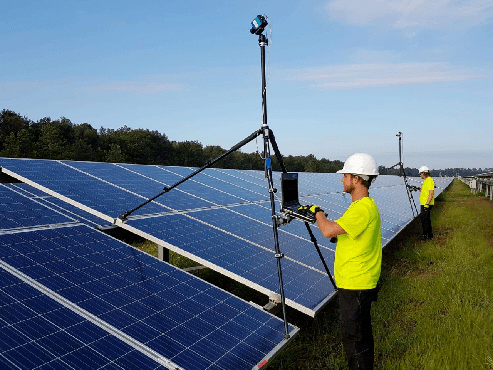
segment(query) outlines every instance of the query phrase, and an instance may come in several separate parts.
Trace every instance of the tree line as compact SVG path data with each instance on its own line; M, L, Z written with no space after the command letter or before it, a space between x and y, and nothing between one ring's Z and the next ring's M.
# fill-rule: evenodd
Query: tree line
M204 146L197 141L170 141L166 135L146 129L132 129L126 126L116 129L101 128L97 130L87 123L75 124L65 117L55 120L47 117L34 121L11 110L3 109L0 113L0 157L67 160L178 166L201 167L227 151L219 146ZM312 154L305 156L283 156L283 161L289 172L310 172L333 173L343 168L343 162L338 160L318 159ZM212 166L222 168L252 170L264 170L264 161L259 153L246 153L235 151ZM479 169L450 168L443 170L432 170L431 176L472 176L479 173L493 171L493 169ZM399 169L379 166L379 174L400 175ZM419 176L417 169L405 167L404 171L407 176ZM276 158L272 155L273 170L281 170Z
M204 146L197 141L170 141L165 134L145 129L132 129L126 126L116 129L101 128L97 130L87 123L75 124L65 117L54 120L48 117L35 121L10 110L3 109L0 114L0 157L86 161L178 166L201 167L228 151L218 146ZM288 170L294 172L335 172L343 167L343 163L337 160L333 161L323 158L319 160L312 154L306 156L283 156L283 161ZM235 151L212 166L218 168L264 170L264 160L259 153L246 153ZM274 170L281 169L274 154L272 160Z

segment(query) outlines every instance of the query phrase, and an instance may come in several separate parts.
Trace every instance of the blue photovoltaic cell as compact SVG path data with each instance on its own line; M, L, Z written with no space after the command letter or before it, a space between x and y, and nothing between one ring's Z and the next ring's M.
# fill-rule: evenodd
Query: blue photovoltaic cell
M215 205L224 205L243 202L245 200L238 196L229 194L221 189L212 188L197 181L195 176L194 178L179 185L179 189L183 191L201 198ZM167 171L180 176L180 179L189 174L188 172L192 172L194 170L180 167L162 168Z
M83 210L61 200L55 197L46 197L37 201L45 205L50 208L58 210L63 213L78 220L79 221L92 226L104 226L109 224L108 222Z
M152 237L169 244L171 248L214 269L230 271L230 276L241 281L250 281L252 286L268 294L278 291L278 282L271 270L276 270L270 201L264 171L254 171L215 169L206 170L133 213L127 223L120 226L146 237ZM9 170L60 193L103 213L114 217L142 203L144 198L159 194L163 186L170 186L197 169L195 168L80 162L35 161L35 165L27 161L0 158L0 164ZM303 223L296 220L278 229L280 249L285 256L281 262L283 270L283 278L291 282L288 303L299 309L300 300L308 310L302 311L313 315L334 293L329 289L322 289L320 295L313 295L311 303L306 299L310 293L298 294L308 283L298 279L288 280L296 276L294 270L310 270L306 275L316 274L309 279L324 281L330 288L330 282ZM412 210L402 178L394 176L379 176L370 189L370 196L375 199L382 219L382 246L386 245L416 216ZM351 202L351 196L342 192L341 174L299 173L299 191L301 204L318 204L332 220L340 218ZM327 265L332 270L335 246L322 236L315 225L311 225ZM436 197L451 182L452 178L436 178ZM61 183L59 173L76 177L77 181ZM280 190L280 173L274 173L274 186ZM423 181L419 178L408 178L408 183L420 186ZM278 212L281 195L279 190L276 196L276 211ZM418 193L414 192L413 197L419 211ZM149 217L157 212L165 216ZM140 199L132 194L141 194Z
M143 196L149 198L160 192L163 188L163 184L133 173L119 166L109 163L84 162L64 161L62 162L69 166L76 168L81 171L120 187Z
M277 263L274 257L274 243L272 231L272 226L265 225L230 212L228 216L231 220L239 217L244 219L227 224L237 226L227 230L234 235L210 227L199 222L201 216L207 217L209 224L219 223L221 219L221 214L228 211L219 209L212 211L195 212L191 214L192 218L182 215L172 215L143 219L129 220L128 225L156 238L167 241L174 246L195 256L227 270L238 276L261 286L275 293L279 288L279 282L277 274ZM279 235L280 246L287 257L282 262L284 289L287 299L315 311L334 290L319 258L314 247L309 241L294 237L280 230ZM322 248L327 263L332 269L333 261L333 252ZM322 287L316 291L305 290L306 285L316 282ZM313 265L318 271L305 267L302 263ZM305 284L300 280L304 277L310 280ZM237 236L247 239L250 243L238 238ZM251 243L261 244L264 248L259 247ZM311 303L307 297L312 298Z
M258 200L268 200L269 198L265 188L265 184L258 185L241 179L231 172L224 172L220 169L205 169L202 173L208 177L218 179L235 186L238 188L247 190L248 192L253 193L255 198Z
M73 222L75 219L71 219L40 204L32 201L19 193L12 190L7 186L0 184L0 230L4 230L27 227L47 225L57 223Z
M237 199L228 203L243 202L247 201L252 202L267 200L268 198L268 194L265 190L265 188L253 189L244 188L244 183L238 184L237 180L230 176L225 176L216 170L208 169L194 176L190 181L206 187L217 189L229 194L234 194Z
M116 165L108 163L82 162L64 161L66 164L97 177L114 185L145 197L131 206L127 209L132 209L142 203L147 199L152 197L162 192L165 186L170 186L180 180L181 176L169 173L170 172L154 166L132 165ZM165 212L171 210L183 210L207 207L211 207L212 203L191 194L185 192L180 188L167 193L165 197L158 198L155 203L163 204L165 207L157 208L155 204L152 208L147 207L135 214Z
M248 217L264 223L271 224L272 222L271 209L270 202L265 201L258 203L252 204L238 205L231 207L227 207L230 209L238 213Z
M0 158L0 165L15 173L70 199L111 217L116 217L126 210L134 208L137 205L142 203L146 199L116 187L69 167L58 161L34 160L21 160ZM146 210L150 213L162 212L164 208L152 203L147 206Z
M185 369L222 369L227 364L236 369L250 369L269 355L270 351L285 342L283 321L217 288L102 233L84 226L76 226L0 235L1 262L27 276L105 323L110 325ZM98 354L96 363L90 363L87 368L103 366L105 360ZM16 289L16 297L25 296L24 290ZM158 368L154 362L152 364L134 368ZM28 361L19 352L14 355L21 361ZM290 334L296 334L297 328L290 326ZM9 318L7 314L0 318L3 322ZM77 361L76 357L72 356L67 361ZM43 338L52 333L42 333ZM128 356L123 356L129 361L134 361ZM51 361L48 357L39 361ZM2 352L3 358L11 359Z
M22 183L4 183L3 185L7 187L28 197L29 198L39 198L48 197L48 195L44 192L38 189L27 184L20 182Z
M237 170L227 169L211 169L211 174L216 172L221 174L220 176L227 175L236 179L236 181L240 181L244 183L244 187L251 190L260 192L268 195L266 185L265 173L262 171L260 175L260 171Z
M144 355L129 345L61 304L10 273L0 268L0 369L28 369L37 368L44 369L99 368L126 369L130 368L147 369L167 369L165 367Z
M274 242L272 228L272 224L261 223L225 209L216 209L207 211L194 212L192 216L198 220L204 221L214 226L221 227L226 231L241 238L246 239L256 244L266 247L272 252L274 251ZM310 241L299 238L285 231L288 227L278 231L280 247L286 255L304 264L323 270L323 266L319 257ZM229 220L227 225L223 224L225 219ZM235 207L234 211L241 207ZM333 259L333 255L329 256Z
M4 184L2 185L11 190L52 210L60 212L69 217L84 223L96 226L101 225L106 225L109 223L100 218L78 208L55 197L47 195L47 194L27 184L21 183L17 183L15 184Z

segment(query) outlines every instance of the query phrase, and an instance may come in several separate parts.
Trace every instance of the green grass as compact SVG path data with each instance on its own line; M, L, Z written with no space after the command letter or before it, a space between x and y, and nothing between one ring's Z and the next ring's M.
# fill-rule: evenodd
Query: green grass
M383 284L378 301L372 307L373 328L375 339L375 369L493 369L493 202L478 195L473 195L465 184L455 180L446 192L442 192L431 214L435 237L434 241L420 241L421 229L419 220L415 220L385 248L383 257L382 280ZM272 363L268 369L347 369L341 341L341 334L338 321L339 307L335 298L313 319L287 307L287 320L301 328L300 333ZM247 300L262 304L267 303L265 296L208 269L193 271L197 276L213 283ZM196 265L191 261L170 252L170 261L181 268ZM143 242L140 248L157 256L157 246Z

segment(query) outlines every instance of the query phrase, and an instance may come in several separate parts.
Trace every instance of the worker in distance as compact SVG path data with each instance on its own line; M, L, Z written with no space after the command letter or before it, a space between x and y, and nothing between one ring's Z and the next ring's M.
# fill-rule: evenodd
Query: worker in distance
M434 181L431 176L429 168L427 166L423 166L418 169L420 176L424 181L420 190L421 190L420 197L419 197L421 212L421 221L423 233L421 240L433 240L433 234L431 220L431 211L434 205L434 190L435 186Z
M324 236L328 238L337 237L334 268L335 281L338 288L338 294L340 310L340 324L342 332L342 340L348 364L350 369L373 369L374 355L374 341L372 331L370 310L372 302L377 300L378 294L377 284L380 276L382 259L381 230L381 223L379 211L373 198L369 197L369 188L378 175L378 167L372 156L365 153L356 153L347 159L342 170L336 172L344 175L341 180L344 192L350 194L352 198L352 202L341 218L331 222L317 205L302 205L299 210L308 210L315 214L317 225Z

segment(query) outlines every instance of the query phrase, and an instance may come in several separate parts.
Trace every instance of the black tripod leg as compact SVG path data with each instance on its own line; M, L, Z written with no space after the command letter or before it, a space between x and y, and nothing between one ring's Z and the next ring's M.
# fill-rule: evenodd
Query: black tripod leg
M337 290L338 289L327 265L324 259L313 233L307 222L305 222L305 225L309 233L312 242L313 242L316 249L323 264L327 274L335 290Z
M268 183L271 208L272 224L275 248L275 255L277 262L280 296L281 294L281 303L284 321L285 335L285 339L290 338L286 314L285 303L285 297L281 263L281 259L285 256L280 251L278 236L278 230L277 223L275 219L275 211L274 188L270 156L268 128L265 124L264 131L264 155L266 166L266 175Z
M417 217L419 214L413 197L408 184L406 175L404 173L404 182L406 189L406 190L410 204L412 213L413 213L413 217ZM416 216L415 214L416 212Z
M177 182L171 186L166 188L160 193L144 202L138 206L131 210L127 211L118 217L124 221L125 221L128 216L137 210L174 188L206 169L210 167L217 162L238 149L250 142L261 134L263 130L259 129L240 142L233 146L228 151L206 163L205 165Z
M287 173L287 171L284 165L284 163L281 155L276 142L275 139L273 132L270 128L269 131L269 138L273 149L279 164L281 168L282 172Z

